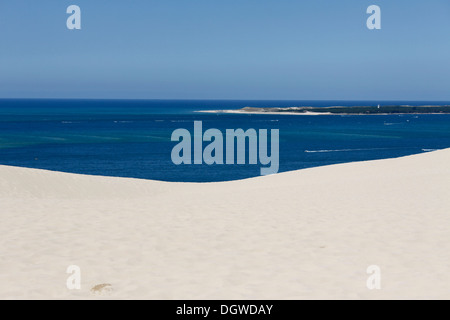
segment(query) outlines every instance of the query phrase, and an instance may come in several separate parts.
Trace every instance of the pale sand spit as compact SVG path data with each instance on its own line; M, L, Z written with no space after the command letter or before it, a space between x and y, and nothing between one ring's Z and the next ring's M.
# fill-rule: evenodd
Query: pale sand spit
M233 182L201 184L163 182L77 175L30 169L0 166L0 299L279 299L432 299L450 299L450 149L402 158L328 166ZM370 290L366 287L367 269L371 264L381 267L381 290ZM68 290L66 270L71 264L81 267L81 290Z
M301 112L282 112L250 111L238 110L240 109L236 110L203 110L197 111L195 112L202 113L218 113L239 114L247 114L252 115L250 114L277 115L301 115L305 116L312 115L333 115L332 113L326 112L308 112L308 111L300 113ZM339 116L343 115L344 114L339 114Z

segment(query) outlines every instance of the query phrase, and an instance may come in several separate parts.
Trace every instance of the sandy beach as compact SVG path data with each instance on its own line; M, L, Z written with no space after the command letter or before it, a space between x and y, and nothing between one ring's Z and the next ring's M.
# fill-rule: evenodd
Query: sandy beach
M450 299L450 154L449 149L401 158L327 166L232 182L200 184L163 182L69 174L40 170L0 166L0 299L325 299ZM66 288L67 268L70 264L81 267L81 290L70 290ZM381 290L369 290L366 285L368 275L365 270L372 265L381 267ZM100 284L110 284L106 290L90 290Z
M281 112L251 111L244 111L240 109L236 110L200 110L195 112L202 113L217 113L238 114L257 114L262 115L260 114L269 115L301 115L305 116L328 115L334 115L331 113L325 112L321 113L317 112L305 112L301 113L297 112Z

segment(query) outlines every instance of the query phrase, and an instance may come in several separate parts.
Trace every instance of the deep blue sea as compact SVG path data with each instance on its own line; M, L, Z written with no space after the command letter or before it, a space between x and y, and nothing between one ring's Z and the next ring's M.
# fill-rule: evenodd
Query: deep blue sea
M178 143L170 141L173 130L183 128L193 131L193 121L203 121L203 129L216 128L223 132L227 129L280 129L280 172L339 163L377 159L391 158L431 151L450 147L450 115L376 115L354 116L325 115L317 116L230 114L196 113L200 110L235 109L247 106L258 107L273 107L402 104L414 105L431 104L450 104L450 102L372 101L271 101L119 100L0 100L0 164L85 174L140 178L168 181L201 182L236 180L260 175L260 165L174 165L171 160L171 150Z

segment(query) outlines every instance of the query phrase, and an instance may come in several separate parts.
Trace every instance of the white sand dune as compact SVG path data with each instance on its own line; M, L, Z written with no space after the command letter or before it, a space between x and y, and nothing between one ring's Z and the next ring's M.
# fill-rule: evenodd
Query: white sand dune
M89 299L127 298L148 299L380 299L450 299L450 149L403 158L328 166L233 182L204 184L170 183L129 179L86 176L12 167L0 166L0 299L26 298ZM66 284L68 265L79 265L82 273L82 290L67 290ZM368 290L366 268L377 264L381 269L381 290ZM98 284L111 284L110 291L95 295L90 289Z

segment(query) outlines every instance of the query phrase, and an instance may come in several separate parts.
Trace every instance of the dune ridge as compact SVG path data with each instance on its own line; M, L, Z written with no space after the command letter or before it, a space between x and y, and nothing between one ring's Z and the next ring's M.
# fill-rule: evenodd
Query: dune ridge
M0 299L294 299L450 299L450 148L402 158L343 164L308 169L239 181L215 183L172 183L131 179L76 175L42 170L0 166ZM78 265L81 269L81 290L67 290L66 284L68 265ZM368 290L366 268L377 264L381 269L381 290ZM93 294L91 289L104 283L111 287L102 294Z

